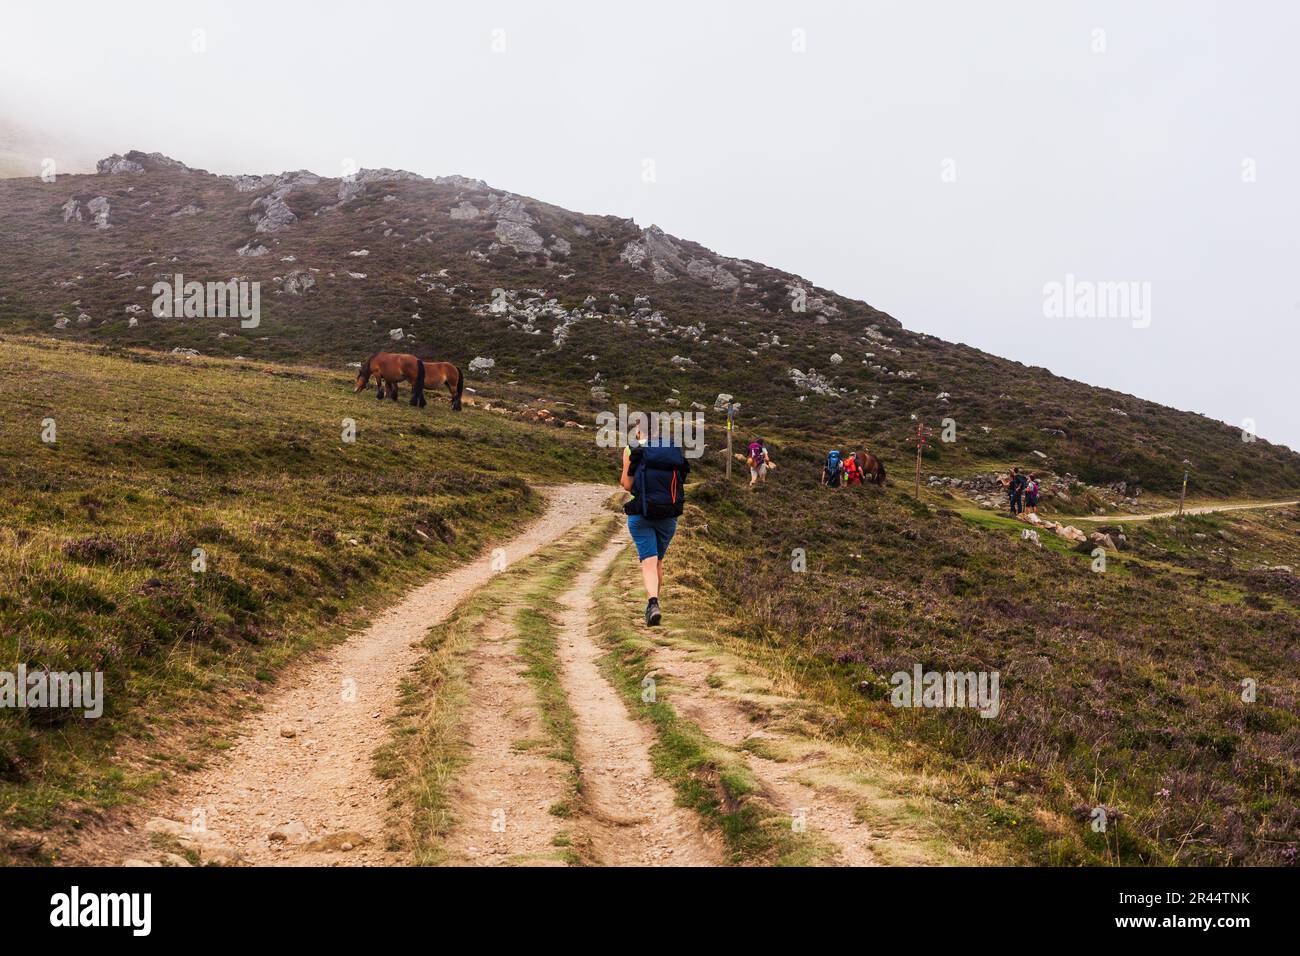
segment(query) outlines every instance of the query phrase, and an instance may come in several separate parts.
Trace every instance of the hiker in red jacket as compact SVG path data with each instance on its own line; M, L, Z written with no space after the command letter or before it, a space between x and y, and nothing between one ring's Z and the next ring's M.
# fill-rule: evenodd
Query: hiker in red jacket
M843 480L846 485L859 485L863 484L863 474L856 454L851 454L843 459Z

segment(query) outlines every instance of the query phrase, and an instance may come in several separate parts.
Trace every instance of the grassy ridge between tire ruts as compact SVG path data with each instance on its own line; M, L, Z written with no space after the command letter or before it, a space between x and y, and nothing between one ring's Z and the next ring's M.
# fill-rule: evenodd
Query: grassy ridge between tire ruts
M402 590L506 538L544 506L524 480L564 480L592 475L588 444L557 429L538 443L534 427L469 408L457 415L435 399L425 411L352 394L344 376L324 371L0 340L0 632L0 670L103 671L104 716L87 720L77 710L0 710L0 830L0 858L43 859L41 828L74 828L225 747L224 725L248 710L284 665L306 650L339 640ZM347 441L345 418L355 423L355 441Z
M455 826L468 823L457 819L451 800L454 784L469 755L463 731L465 721L473 719L467 708L470 680L469 655L487 624L503 615L516 633L518 654L533 690L545 737L544 754L567 765L570 795L549 809L557 817L568 818L580 813L574 717L560 680L557 647L560 608L557 601L608 539L608 522L601 520L590 526L574 529L539 553L506 569L465 601L443 622L431 629L423 644L428 651L412 679L405 683L391 741L375 757L376 774L398 782L390 828L390 846L408 850L418 866L449 863L442 840ZM582 843L569 835L557 849L571 863L582 862Z

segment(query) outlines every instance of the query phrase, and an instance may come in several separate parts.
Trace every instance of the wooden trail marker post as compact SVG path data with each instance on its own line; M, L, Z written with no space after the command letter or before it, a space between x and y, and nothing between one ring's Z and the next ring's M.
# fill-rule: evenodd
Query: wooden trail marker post
M914 497L919 500L919 493L922 455L923 449L926 442L927 432L923 423L918 423L915 439L916 445L916 467L915 476Z
M730 482L732 466L732 437L733 429L734 403L727 403L727 410L726 439L726 456L725 475L728 482Z
M1178 516L1181 517L1183 513L1188 480L1189 476L1189 472L1185 470L1183 478L1182 487L1180 495L1180 501L1178 511Z

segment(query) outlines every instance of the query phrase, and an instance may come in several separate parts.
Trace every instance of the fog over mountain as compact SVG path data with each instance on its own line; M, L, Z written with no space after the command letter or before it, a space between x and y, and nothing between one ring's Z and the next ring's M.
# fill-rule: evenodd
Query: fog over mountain
M520 2L457 10L412 3L316 4L309 14L255 4L138 4L127 10L77 2L53 16L39 7L8 11L0 48L4 126L0 133L0 166L35 154L5 129L42 127L64 140L68 172L81 160L133 148L156 150L221 174L306 168L330 176L355 166L405 168L430 176L459 173L581 212L617 214L696 240L723 255L769 263L898 316L907 327L1239 425L1248 419L1269 439L1300 447L1300 416L1290 382L1300 298L1289 278L1300 247L1294 227L1300 186L1291 174L1300 145L1297 62L1284 47L1300 21L1297 10L1270 9L1271 30L1211 2L1067 5L1003 4L994 12L961 5L754 3L741 19L731 8L669 3L649 11L591 3L546 10ZM1069 278L1086 283L1136 282L1149 291L1150 324L1127 317L1048 318L1043 287Z

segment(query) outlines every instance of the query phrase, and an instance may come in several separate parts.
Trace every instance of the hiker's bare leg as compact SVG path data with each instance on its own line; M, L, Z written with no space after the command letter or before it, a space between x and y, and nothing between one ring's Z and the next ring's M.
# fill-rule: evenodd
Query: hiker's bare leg
M657 598L662 580L662 574L661 563L657 557L648 557L640 562L642 575L648 598Z

